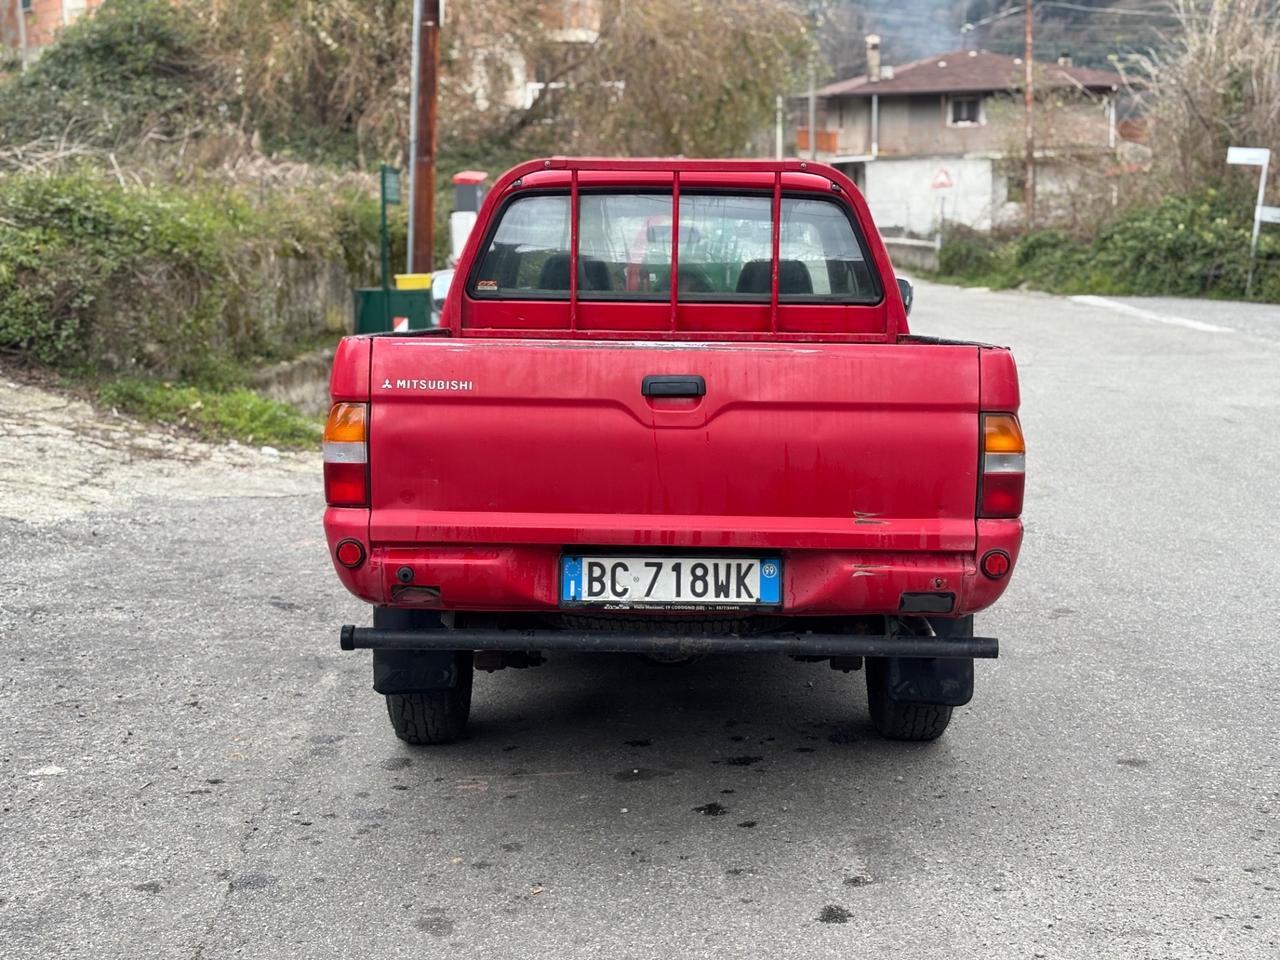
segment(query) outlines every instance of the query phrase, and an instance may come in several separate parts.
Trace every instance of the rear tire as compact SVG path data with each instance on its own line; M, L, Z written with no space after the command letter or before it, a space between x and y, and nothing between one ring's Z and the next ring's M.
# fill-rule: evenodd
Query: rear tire
M886 739L901 741L933 741L945 733L953 712L952 706L927 703L894 701L889 695L889 677L888 664L883 658L867 658L866 663L866 680L871 719L878 733Z
M436 745L452 742L464 736L468 721L472 697L473 677L473 658L470 651L457 653L457 685L451 688L419 693L386 695L388 715L395 734L401 740L414 745Z

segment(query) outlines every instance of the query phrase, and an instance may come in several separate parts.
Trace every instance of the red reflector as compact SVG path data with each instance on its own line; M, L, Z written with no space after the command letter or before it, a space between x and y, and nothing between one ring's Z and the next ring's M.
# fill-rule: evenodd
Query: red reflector
M1026 475L1022 473L986 473L983 477L980 516L984 518L1016 518L1022 513Z
M343 463L326 462L323 467L324 473L325 499L330 506L366 506L368 501L367 494L367 463Z
M347 539L338 543L335 552L336 558L344 567L355 568L363 562L365 555L364 548L358 541Z
M1009 572L1011 565L1011 559L1008 553L1002 550L992 550L985 554L982 559L980 564L983 574L991 579L1000 579Z

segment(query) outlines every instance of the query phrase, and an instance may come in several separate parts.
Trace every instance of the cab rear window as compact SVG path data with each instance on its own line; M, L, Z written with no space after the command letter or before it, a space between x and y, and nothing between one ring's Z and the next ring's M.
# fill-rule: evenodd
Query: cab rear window
M478 296L515 294L531 296L567 294L569 287L571 235L570 197L566 195L522 196L505 208L473 281L473 293Z
M670 192L585 192L579 195L577 298L583 300L668 301L674 278L679 302L769 303L773 271L773 198L771 194L681 193L677 229ZM778 297L780 303L874 304L882 295L860 238L845 209L835 200L785 195L781 198L778 231ZM561 193L520 196L506 204L472 275L468 291L478 299L568 300L573 259L570 195Z

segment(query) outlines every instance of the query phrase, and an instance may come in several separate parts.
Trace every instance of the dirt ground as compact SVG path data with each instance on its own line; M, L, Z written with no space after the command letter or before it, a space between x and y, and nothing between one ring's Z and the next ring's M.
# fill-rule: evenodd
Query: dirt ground
M319 452L281 452L269 447L207 443L181 432L138 421L111 410L100 409L25 372L0 365L0 418L6 441L0 452L0 517L32 524L54 523L101 509L125 508L142 496L165 496L186 499L214 499L233 489L238 496L314 489L319 473Z

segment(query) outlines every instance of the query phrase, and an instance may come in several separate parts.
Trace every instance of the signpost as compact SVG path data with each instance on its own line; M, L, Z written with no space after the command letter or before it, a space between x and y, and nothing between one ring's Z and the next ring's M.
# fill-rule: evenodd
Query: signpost
M939 239L945 227L946 203L946 191L950 191L954 186L954 182L947 168L943 167L937 170L930 185L930 190L937 191L937 227Z
M1269 222L1280 222L1280 208L1264 207L1266 183L1271 154L1270 148L1228 147L1227 163L1231 165L1257 166L1261 168L1250 250L1250 261L1246 289L1246 297L1251 296L1256 251L1259 239L1261 223L1265 220Z
M384 163L380 168L381 198L380 249L381 255L381 281L383 289L389 289L390 283L389 248L387 209L388 205L401 205L401 187L400 170Z

